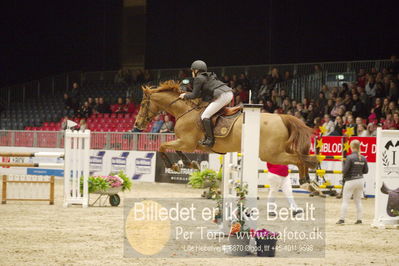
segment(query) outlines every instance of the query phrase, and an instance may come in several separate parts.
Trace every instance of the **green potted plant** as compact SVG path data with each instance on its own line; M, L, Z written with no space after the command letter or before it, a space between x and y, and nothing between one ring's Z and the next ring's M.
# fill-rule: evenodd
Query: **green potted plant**
M192 186L193 188L197 188L201 189L208 188L208 191L203 191L205 192L201 195L204 197L208 199L215 199L215 198L218 192L219 194L220 189L220 185L222 178L222 177L221 173L210 169L206 169L202 171L198 171L194 172L190 175L188 184Z

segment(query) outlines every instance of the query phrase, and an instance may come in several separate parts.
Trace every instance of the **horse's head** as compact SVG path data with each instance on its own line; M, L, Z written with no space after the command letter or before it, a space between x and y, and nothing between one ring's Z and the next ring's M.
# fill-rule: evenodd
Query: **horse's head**
M158 114L159 110L157 106L153 104L151 104L151 88L148 86L142 86L143 93L143 97L140 108L139 112L137 115L134 127L141 130L144 130L147 126L157 114Z

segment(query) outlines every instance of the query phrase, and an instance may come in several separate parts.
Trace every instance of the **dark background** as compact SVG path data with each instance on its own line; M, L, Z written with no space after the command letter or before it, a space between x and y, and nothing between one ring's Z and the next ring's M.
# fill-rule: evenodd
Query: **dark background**
M390 54L398 52L398 1L309 1L277 0L219 1L147 0L145 68L162 68L187 67L194 59L204 59L210 66L348 60L375 59L388 58ZM112 0L26 1L2 1L1 29L2 39L0 46L2 63L0 78L1 85L25 81L67 71L86 70L118 69L121 64L122 14L123 0Z

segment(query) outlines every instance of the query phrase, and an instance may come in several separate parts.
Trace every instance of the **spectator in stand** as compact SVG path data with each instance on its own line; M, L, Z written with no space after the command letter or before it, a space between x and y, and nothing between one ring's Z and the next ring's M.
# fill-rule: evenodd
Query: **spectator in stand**
M398 99L398 94L399 94L397 82L393 80L391 80L390 83L389 92L388 96L390 97L390 100L395 101L399 100Z
M72 85L72 89L71 89L67 92L68 96L68 97L71 101L74 111L77 111L79 107L80 101L80 95L79 86L77 82L74 82Z
M92 113L92 109L89 105L88 101L86 101L80 108L78 111L78 117L85 118L86 118L90 117Z
M90 97L87 99L87 101L91 109L94 109L96 105L96 104L93 99L94 98Z
M385 96L383 84L384 83L378 82L376 84L376 93L375 97L383 98Z
M376 135L377 128L377 124L375 123L369 123L367 127L367 136L370 137L375 137Z
M373 110L376 116L376 119L379 120L381 118L382 114L382 105L381 98L376 98L375 103Z
M281 108L282 106L282 112L286 114L288 111L289 110L290 110L292 106L291 105L290 99L287 96L283 101Z
M365 88L366 82L367 80L366 73L365 69L360 69L358 74L357 77L357 85L363 88Z
M316 109L315 111L314 105L312 104L310 104L307 111L308 111L306 118L306 123L309 127L313 127L314 123L314 121L318 114Z
M335 119L334 124L334 131L329 135L332 136L341 136L343 135L343 131L345 128L345 124L344 126L343 120L341 116L337 116Z
M363 104L363 108L365 109L364 112L365 117L367 113L368 108L369 110L370 104L370 99L367 95L364 88L361 88L359 98L360 100Z
M376 96L377 85L375 81L375 77L373 75L369 75L368 80L368 81L365 88L367 96L370 96L368 97L372 98Z
M238 95L237 94L236 100L237 104L240 103L248 103L249 98L249 94L248 91L243 88L242 85L237 85L237 87L236 87Z
M392 101L389 103L388 110L387 112L393 115L396 111L397 113L396 103L393 101Z
M378 121L377 116L375 113L375 108L372 108L370 112L370 115L368 117L368 121L370 122L374 122Z
M342 100L342 98L338 97L337 99L336 97L336 102L333 108L330 113L332 117L335 117L339 115L338 111L343 105L344 107L344 104Z
M162 126L160 130L160 133L169 133L173 132L174 127L174 123L171 121L169 116L167 115L165 115L164 118L164 124L163 122Z
M327 105L324 106L324 110L323 115L326 114L331 114L332 111L334 107L334 101L331 99L330 98L327 102Z
M384 76L383 81L384 95L389 96L391 81L390 75L386 75L388 76Z
M163 124L164 124L164 122L161 117L162 116L158 115L154 118L155 122L153 124L151 131L151 133L159 133L161 129Z
M365 117L365 107L364 105L359 98L359 96L358 94L354 94L352 97L352 106L351 110L354 115L354 116L358 116Z
M279 72L277 68L273 68L271 71L269 82L269 84L268 84L270 89L274 89L277 83L278 83L282 81L282 79Z
M358 124L357 127L357 136L362 137L366 137L368 136L367 131L365 128L366 127L362 124Z
M127 113L134 113L135 109L135 105L132 102L130 97L126 97L126 103L124 107L124 112Z
M282 98L281 98L278 93L274 88L271 92L271 99L273 102L277 107L281 106L282 102Z
M394 122L393 126L395 129L399 129L399 113L397 112L396 111L393 115L393 124Z
M295 111L294 116L303 121L304 122L306 122L304 117L302 115L300 111Z
M356 128L356 124L354 120L354 116L352 115L348 115L347 118L345 129L347 130L349 128L353 128L355 132Z
M385 129L394 129L394 123L392 114L388 113L387 112L386 118L383 123L382 128Z
M284 74L284 80L286 81L292 79L292 76L290 72L288 71L287 70Z
M313 134L318 135L319 135L320 131L321 121L320 117L316 117L313 122Z
M247 77L244 73L241 73L239 76L238 81L237 79L237 84L241 85L244 88L248 88L250 87L250 83Z
M322 90L319 94L319 98L316 101L316 103L320 111L321 111L323 112L319 115L323 115L324 113L324 109L327 104L327 100L325 96L325 94Z
M395 74L399 73L399 61L397 59L396 55L392 55L390 59L391 59L391 62L388 68L390 73L395 75Z
M117 103L111 106L111 112L114 113L125 113L125 103L124 105L123 100L120 96L117 100Z
M350 90L347 83L343 83L342 86L342 88L339 93L339 97L344 98L346 98L344 97L348 94L350 94Z
M326 128L326 134L325 132L324 136L330 136L333 131L334 133L335 127L334 123L335 122L331 121L330 115L326 114L324 116L324 122L323 127Z
M64 93L63 99L64 105L64 110L68 111L67 112L68 114L71 110L72 112L74 107L72 103L72 102L67 93Z
M274 113L274 112L276 108L276 107L272 101L271 99L267 99L266 101L266 105L264 107L265 111L269 113Z
M108 104L104 101L103 97L101 97L100 96L99 101L97 108L97 112L100 113L110 113L110 109Z
M305 121L307 117L307 110L304 109L304 105L302 103L298 103L296 109L299 113L300 111L301 117L303 117Z
M227 84L230 82L230 77L226 74L225 74L222 79L222 83L223 82Z
M261 84L258 90L258 101L262 100L271 95L268 95L268 82L267 78L263 78L261 82Z
M389 100L388 98L384 98L382 108L382 116L385 117L386 117L389 112Z
M87 127L86 119L81 119L79 123L79 130L84 131L88 128Z

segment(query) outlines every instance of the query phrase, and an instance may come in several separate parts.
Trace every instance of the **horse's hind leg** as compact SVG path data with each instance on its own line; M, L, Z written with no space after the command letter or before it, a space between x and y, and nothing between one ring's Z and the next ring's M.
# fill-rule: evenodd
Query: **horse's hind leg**
M197 161L191 161L184 153L180 151L175 151L182 160L185 167L199 170L200 169L199 165Z

